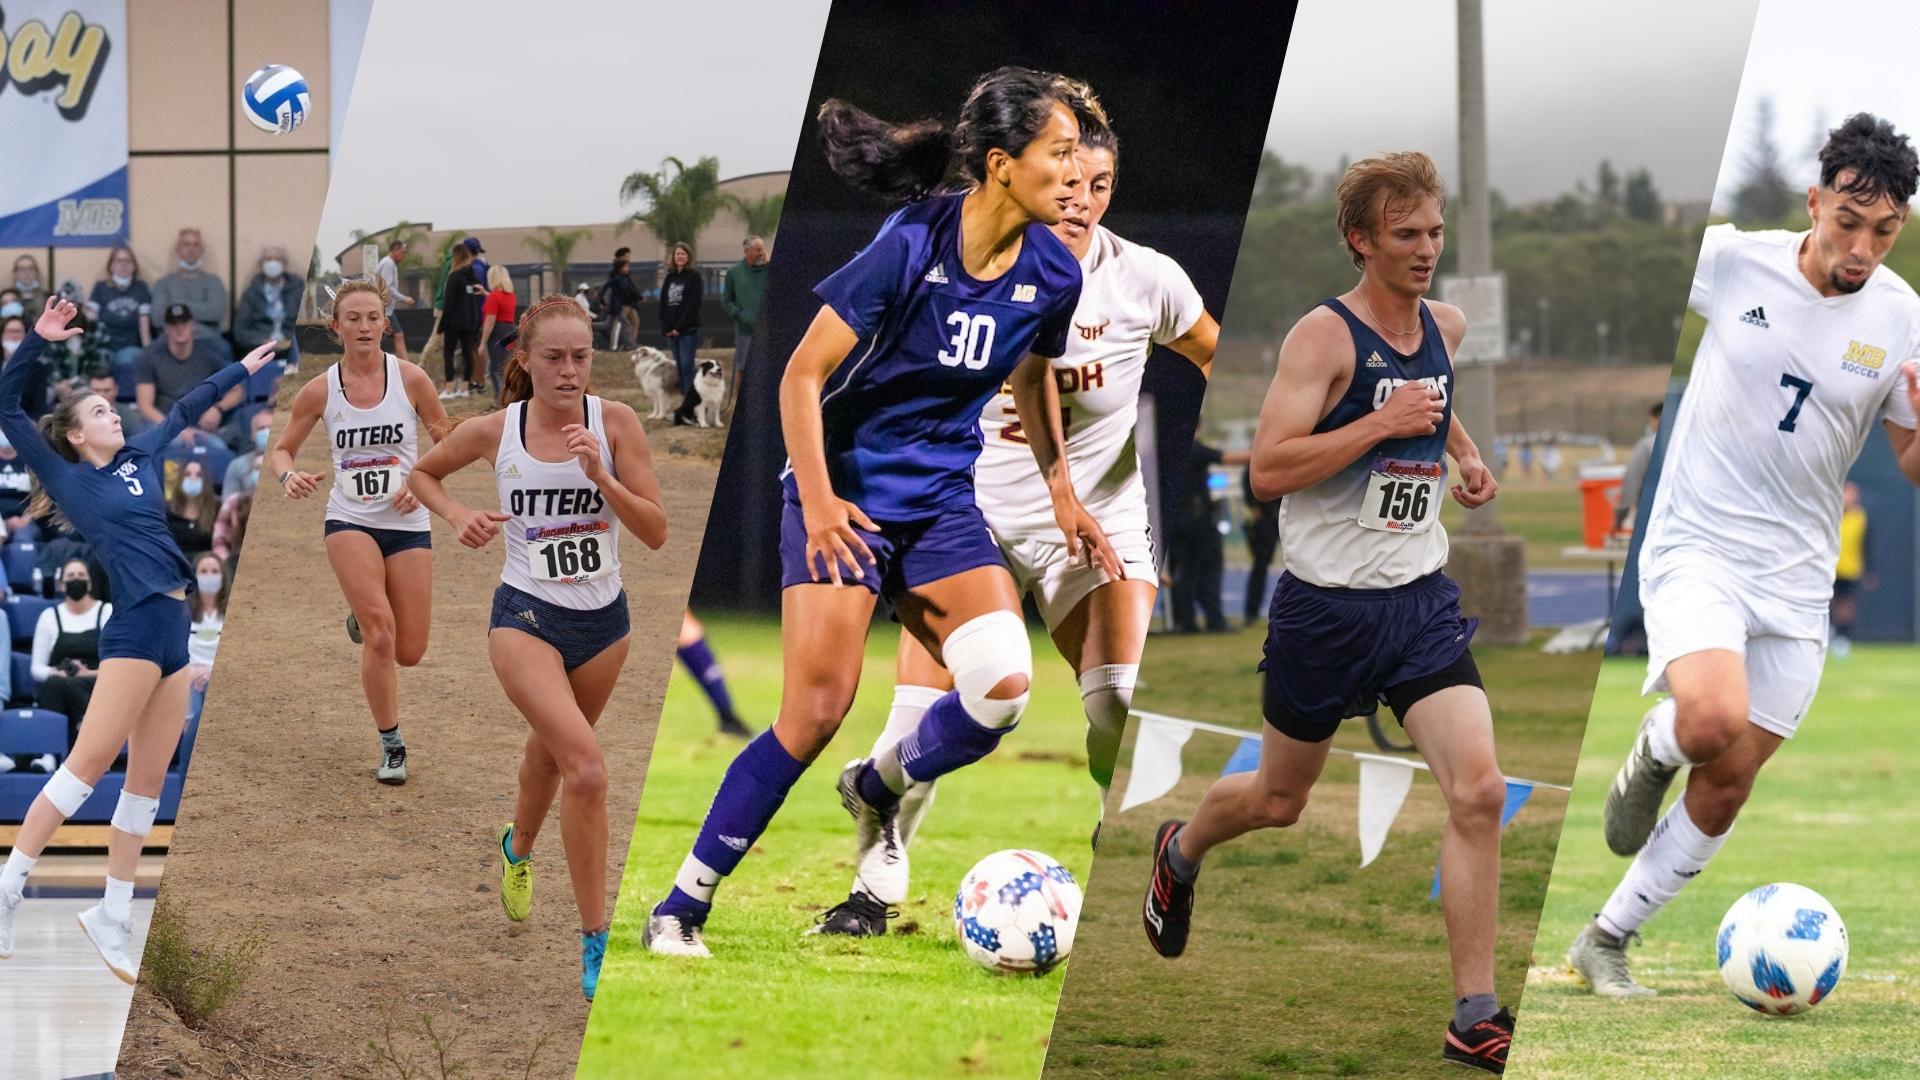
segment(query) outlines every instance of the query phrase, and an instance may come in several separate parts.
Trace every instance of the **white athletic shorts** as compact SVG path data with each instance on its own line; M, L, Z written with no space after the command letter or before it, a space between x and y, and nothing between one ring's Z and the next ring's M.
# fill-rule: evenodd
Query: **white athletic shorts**
M1046 625L1051 630L1065 620L1086 597L1112 579L1101 569L1088 563L1084 552L1077 563L1071 560L1062 540L1020 539L1000 542L1019 593L1031 592ZM1147 528L1109 533L1107 538L1120 558L1128 580L1144 580L1158 585L1153 545Z
M1652 569L1644 565L1639 584L1649 651L1648 673L1642 693L1670 691L1665 669L1673 660L1698 652L1720 648L1742 655L1747 673L1751 723L1784 738L1791 738L1817 693L1826 654L1825 615L1792 608L1756 593L1739 571L1702 556L1668 553Z

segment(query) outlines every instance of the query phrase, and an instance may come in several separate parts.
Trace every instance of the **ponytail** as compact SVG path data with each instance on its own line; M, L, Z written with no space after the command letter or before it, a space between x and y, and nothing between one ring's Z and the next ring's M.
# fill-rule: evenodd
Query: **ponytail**
M71 462L79 462L80 454L66 435L79 424L79 405L94 395L82 393L74 395L61 402L40 419L37 426L41 435L62 459ZM33 519L49 519L59 528L67 528L71 524L54 502L37 473L31 473L30 493L25 510L26 516Z
M829 99L822 104L815 119L829 166L836 175L856 189L898 201L917 201L939 190L951 172L955 148L954 131L940 121L924 120L909 124L892 124L840 99Z

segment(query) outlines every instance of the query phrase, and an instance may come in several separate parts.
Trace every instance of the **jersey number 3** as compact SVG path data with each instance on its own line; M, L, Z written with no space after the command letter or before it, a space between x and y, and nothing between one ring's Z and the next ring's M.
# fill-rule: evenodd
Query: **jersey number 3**
M1796 390L1793 401L1784 417L1778 424L1778 430L1791 433L1795 431L1798 416L1804 404L1814 387L1813 382L1788 374L1782 373L1779 386Z
M973 315L960 311L955 311L947 317L946 324L955 328L947 348L938 354L937 359L945 367L963 366L970 370L980 370L989 365L996 327L993 317L989 315Z

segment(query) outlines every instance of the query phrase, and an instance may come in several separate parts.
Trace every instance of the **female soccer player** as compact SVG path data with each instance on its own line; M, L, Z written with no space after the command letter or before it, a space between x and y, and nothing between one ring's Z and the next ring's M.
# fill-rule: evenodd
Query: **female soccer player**
M985 440L975 471L978 504L1011 569L1018 592L1031 592L1061 656L1073 669L1082 693L1089 772L1104 794L1112 776L1157 590L1157 578L1145 490L1134 445L1139 390L1153 345L1167 345L1209 374L1219 327L1185 273L1170 257L1124 240L1099 224L1110 206L1117 168L1117 138L1096 114L1079 110L1081 182L1065 216L1051 229L1078 259L1085 277L1066 352L1051 363L1077 496L1098 521L1127 570L1123 580L1070 558L1055 527L1049 493L1010 395L1003 392L989 401L980 419ZM912 634L902 629L895 694L886 727L872 749L875 757L916 729L926 709L952 687L952 678ZM861 936L884 933L890 909L872 897L857 877L847 899L820 916L819 932ZM899 830L903 845L910 841L934 793L933 783L912 785L900 803Z
M883 594L903 623L954 672L957 689L931 705L915 731L875 758L851 764L840 776L840 797L859 825L861 878L885 904L902 900L907 870L894 825L901 792L986 756L1018 721L1027 699L1031 651L1012 580L975 504L972 468L980 448L979 412L1008 378L1048 481L1055 521L1074 557L1085 548L1120 578L1118 559L1071 489L1049 360L1064 353L1081 279L1079 264L1047 227L1065 216L1079 176L1075 106L1099 109L1065 77L1006 67L976 81L955 126L928 121L900 128L836 100L821 106L819 126L831 167L856 188L912 201L888 219L871 245L814 290L824 303L787 367L779 395L788 454L781 542L784 626L807 630L785 637L785 676L779 718L733 761L669 894L652 911L644 939L653 952L709 956L701 934L719 880L734 870L810 762L826 747L854 700L865 638L877 598Z
M194 582L190 564L168 534L159 452L192 421L269 361L274 351L265 345L219 371L177 401L164 421L127 440L112 403L97 395L77 395L51 410L36 428L20 399L46 344L74 337L75 304L57 297L48 301L32 333L0 373L0 428L36 475L35 514L56 510L89 538L112 583L116 613L99 631L99 674L87 712L69 754L32 803L0 876L0 959L12 950L12 923L28 874L56 829L83 804L124 745L129 753L125 781L111 820L106 887L102 903L81 913L78 921L112 972L128 984L135 982L138 960L127 952L132 935L131 897L138 854L157 816L165 772L178 744L187 712L189 611L185 591Z
M409 485L422 504L449 522L464 545L479 549L503 532L508 550L492 610L488 646L493 667L508 697L532 727L524 749L514 821L499 830L497 844L502 860L501 899L510 919L525 920L532 903L532 847L560 788L562 841L582 924L582 993L593 998L609 926L605 880L608 829L604 762L594 731L628 650L629 613L619 571L618 532L621 524L654 550L664 543L668 524L642 424L630 406L590 395L588 384L594 352L590 319L566 296L548 296L528 312L502 380L501 410L463 422L416 466ZM482 457L492 463L500 511L469 509L446 491L444 478Z
M351 610L349 633L362 646L361 681L382 746L375 779L394 786L407 780L407 748L399 727L396 666L417 666L427 648L430 628L432 560L429 515L406 486L422 432L438 439L448 426L445 410L425 370L385 353L380 346L389 296L385 282L375 278L346 281L335 294L330 329L345 350L341 360L303 386L294 398L291 415L270 457L269 469L288 498L303 499L319 490L326 477L295 469L296 456L316 424L324 421L334 467L323 528L327 556Z

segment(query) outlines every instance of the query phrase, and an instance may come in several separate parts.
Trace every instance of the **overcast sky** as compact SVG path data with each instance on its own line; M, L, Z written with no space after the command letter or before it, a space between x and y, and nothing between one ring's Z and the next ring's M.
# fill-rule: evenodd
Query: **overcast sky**
M346 114L341 123L318 244L327 259L350 243L351 229L381 229L403 219L448 228L598 223L622 216L617 187L628 172L657 169L664 156L718 156L723 177L788 168L802 121L829 0L731 0L724 6L632 3L627 0L569 0L563 5L529 5L522 0L462 0L456 5L406 1L373 3Z
M1585 4L1543 4L1533 0L1482 0L1492 185L1513 201L1554 196L1593 176L1602 157L1623 173L1644 165L1667 199L1705 199L1713 187L1753 19L1755 0L1618 0ZM1300 0L1267 144L1284 158L1324 173L1348 158L1390 149L1425 148L1450 178L1457 170L1456 4L1431 0L1366 0L1363 23L1348 0ZM1849 7L1848 25L1861 26Z
M1735 117L1715 198L1721 204L1744 179L1742 163L1752 150L1761 98L1770 99L1774 113L1774 139L1795 185L1818 182L1816 152L1827 131L1854 112L1869 111L1891 120L1899 130L1920 139L1920 84L1906 63L1909 41L1898 35L1887 38L1888 56L1860 54L1863 33L1916 25L1910 3L1882 0L1847 3L1845 20L1822 16L1833 8L1808 0L1763 0L1754 30L1752 46L1735 111ZM1850 57L1842 76L1825 58Z

